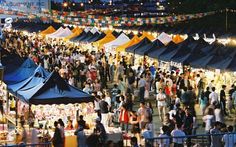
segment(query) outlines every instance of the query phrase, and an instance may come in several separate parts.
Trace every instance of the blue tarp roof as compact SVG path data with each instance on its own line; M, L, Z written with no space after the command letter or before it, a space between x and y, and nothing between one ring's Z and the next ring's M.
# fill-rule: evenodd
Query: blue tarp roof
M71 39L70 40L74 42L75 42L80 39L84 37L84 35L85 37L87 33L86 33L84 30L81 34Z
M45 81L39 83L35 86L31 88L23 88L17 91L17 93L18 97L22 98L26 102L32 104L64 104L73 103L90 102L94 100L92 96L70 85L62 79L58 73L54 72L52 72Z
M101 34L97 32L89 36L84 39L83 38L83 42L89 42L89 40L91 40L96 37L100 35Z
M151 51L156 49L157 48L163 47L165 45L162 43L157 39L155 40L151 43L139 48L135 50L135 53L140 55L144 55Z
M95 42L105 37L106 35L106 34L102 32L102 33L93 37L86 42L92 43L90 42ZM95 32L95 34L96 34L96 33Z
M148 53L148 56L152 58L158 59L159 57L166 49L171 48L175 48L176 46L177 45L173 42L171 42L166 46L164 46L160 48L156 48L158 49L152 51Z
M28 78L32 75L33 75L34 72L37 67L37 65L29 58L24 61L24 62L18 69L11 73L8 73L4 74L3 80L8 86L8 84L12 84L20 82Z
M177 62L180 63L186 63L186 60L189 59L190 55L192 58L196 58L193 56L197 55L200 49L201 48L206 46L206 42L203 40L193 41L195 40L190 39L188 40L187 40L181 43L180 44L181 47L177 48L177 50L174 56L171 57L171 61Z
M228 67L231 63L236 54L236 52L234 48L228 47L225 47L218 49L224 52L218 52L218 54L214 55L214 58L208 63L207 67L210 68L221 69L223 70L228 68Z
M82 42L86 42L87 38L89 39L90 38L95 35L93 33L89 31L86 35L86 36L80 39L81 40L76 40Z
M16 95L16 92L21 89L21 90L28 89L29 89L37 85L45 80L50 74L49 72L45 70L42 66L38 66L35 70L33 75L25 80L15 84L9 85L7 87L8 89L11 93Z
M134 53L136 49L137 49L151 43L151 41L147 38L146 37L138 43L133 45L134 46L131 46L127 48L126 47L126 52Z

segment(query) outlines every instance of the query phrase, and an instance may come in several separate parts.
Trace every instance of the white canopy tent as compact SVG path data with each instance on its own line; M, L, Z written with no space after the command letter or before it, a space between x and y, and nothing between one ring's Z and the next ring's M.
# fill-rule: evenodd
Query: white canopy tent
M55 38L63 38L68 36L74 33L70 30L70 29L66 27L64 30L63 28L59 30L56 34L52 33L54 34L50 34L46 37Z
M166 45L170 42L172 41L172 39L169 35L164 32L162 32L158 37L157 39L161 41L162 43Z
M100 33L98 28L97 27L93 27L90 31L91 33L95 34L96 32Z
M59 28L59 29L54 32L50 34L46 35L46 37L50 37L56 35L65 29L62 27Z
M112 52L115 52L115 48L119 46L128 42L129 41L130 41L129 37L127 36L123 33L121 34L114 40L105 44L104 45L106 51L110 50L108 51Z

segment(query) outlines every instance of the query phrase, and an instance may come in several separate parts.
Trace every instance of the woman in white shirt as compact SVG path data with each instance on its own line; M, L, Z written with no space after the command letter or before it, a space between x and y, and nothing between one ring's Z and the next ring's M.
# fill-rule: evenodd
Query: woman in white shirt
M167 106L166 101L166 96L163 91L162 88L159 88L159 92L156 97L158 109L159 116L161 121L163 121L164 116L166 113L166 104Z
M206 115L203 117L203 120L205 124L205 132L208 133L209 133L209 132L212 127L214 121L215 123L215 118L213 109L212 108L208 108Z
M215 106L214 113L215 117L215 121L220 121L218 122L224 123L223 115L222 111L220 107L220 104L218 104Z

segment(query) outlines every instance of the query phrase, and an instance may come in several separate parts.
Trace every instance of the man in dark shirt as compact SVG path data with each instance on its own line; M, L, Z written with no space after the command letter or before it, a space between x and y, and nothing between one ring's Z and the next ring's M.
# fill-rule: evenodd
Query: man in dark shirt
M222 108L222 110L227 117L226 106L226 94L225 93L226 85L222 85L222 90L220 92L220 101Z
M79 116L80 120L78 121L78 125L83 127L85 129L89 129L86 125L86 121L83 120L83 115L81 115Z
M185 111L184 121L183 124L183 128L186 135L192 135L193 123L193 117L191 113L190 113L191 111L188 107ZM187 146L190 147L191 145L191 140L189 137L187 140Z
M210 93L210 89L211 88L207 87L205 93L204 94L207 98L208 103L209 101L209 96L211 92Z
M104 126L106 129L108 127L109 117L109 113L108 115L109 110L109 106L107 102L105 100L105 96L102 96L102 99L99 103L99 105L101 113L101 122Z
M99 137L99 142L103 145L104 145L107 139L107 135L104 125L100 122L100 118L97 118L96 121L95 130L94 131Z
M133 94L134 93L134 89L135 77L135 73L133 71L129 73L128 78L128 88L129 88L131 93Z

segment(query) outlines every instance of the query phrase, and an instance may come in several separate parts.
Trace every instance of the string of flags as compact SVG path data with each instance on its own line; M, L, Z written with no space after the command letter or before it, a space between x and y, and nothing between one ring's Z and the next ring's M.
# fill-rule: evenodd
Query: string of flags
M29 14L22 12L9 10L5 10L1 8L0 9L0 14L5 14L23 16L27 17L30 19L40 18L43 22L48 22L53 21L59 23L64 23L77 25L88 26L96 26L100 27L113 26L117 27L118 26L135 26L150 25L154 25L170 23L185 21L192 19L202 18L203 17L216 14L218 12L223 12L221 11L223 10L218 11L214 11L201 13L193 14L180 15L161 17L152 17L148 18L134 17L119 17L95 15L87 15L87 17L81 16L80 13L71 12L69 13L65 13L58 11L53 10L51 14L49 11L44 11L43 13L39 14ZM223 11L232 12L236 12L236 10L228 9L224 10Z

